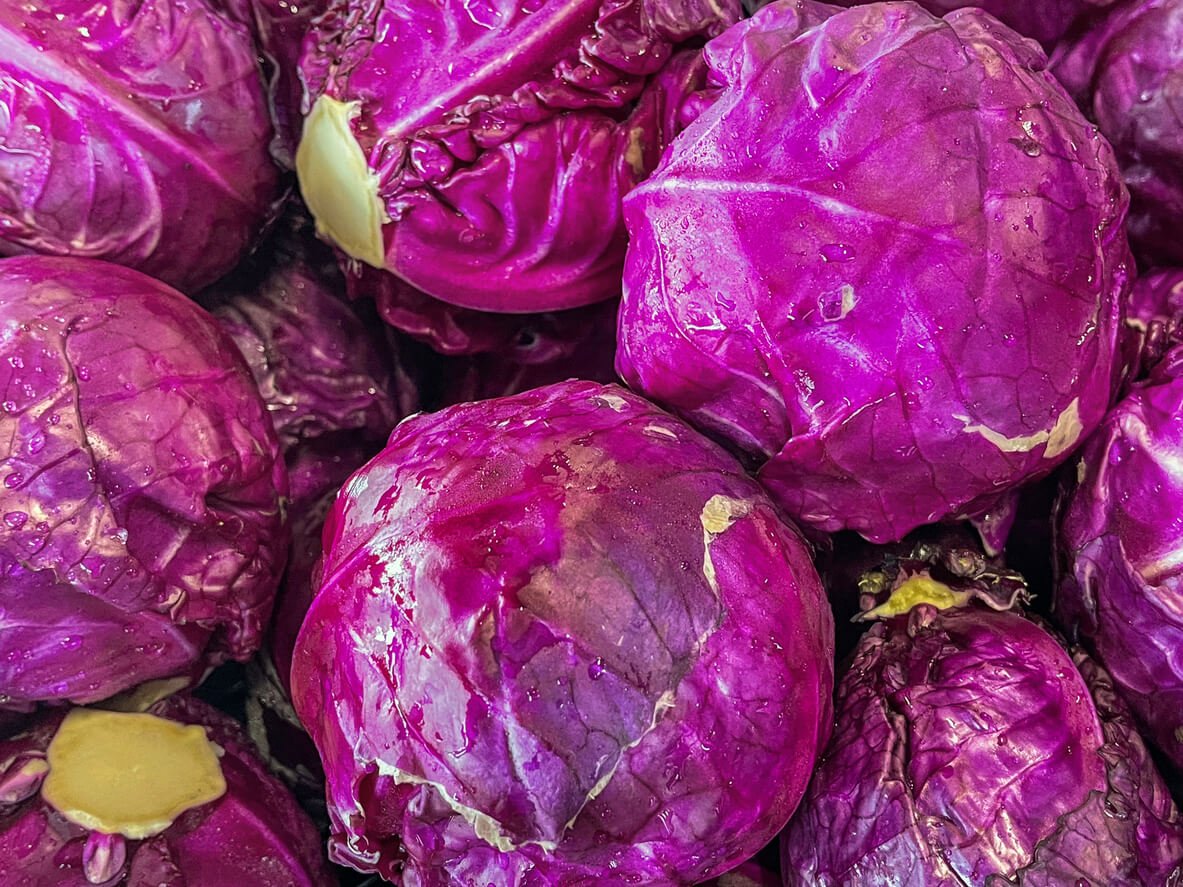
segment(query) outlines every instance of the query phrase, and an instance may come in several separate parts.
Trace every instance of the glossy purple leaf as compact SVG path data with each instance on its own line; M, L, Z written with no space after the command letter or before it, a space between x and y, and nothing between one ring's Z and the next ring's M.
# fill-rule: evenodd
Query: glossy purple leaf
M247 30L216 11L208 0L35 0L0 4L0 256L31 252L101 259L129 265L191 293L229 271L247 251L276 199L277 171L266 150L272 131L253 47Z
M327 521L322 584L298 638L292 677L294 704L320 750L328 781L331 858L409 884L489 883L575 887L649 881L689 883L715 876L750 857L783 826L805 787L830 709L834 625L804 543L738 463L680 422L619 387L571 382L408 419L396 429L386 449L348 482Z
M280 507L288 484L273 428L242 357L208 314L178 292L131 269L83 259L20 257L0 261L0 539L0 602L6 617L0 636L0 695L3 705L20 707L39 701L94 702L146 680L174 676L195 676L229 657L245 660L259 647L288 545Z
M488 354L514 362L538 365L566 357L589 328L597 324L608 313L615 313L615 301L560 311L526 314L501 314L458 307L431 297L394 276L371 268L361 268L347 275L348 292L353 299L373 299L379 313L390 326L442 355L452 357Z
M447 405L510 395L573 378L606 383L617 381L615 370L617 302L605 302L583 309L574 309L570 318L553 314L554 320L563 322L548 329L540 323L538 334L530 327L523 327L515 346L494 352L444 359L439 370L442 382L441 405Z
M1126 368L1126 381L1142 379L1164 355L1170 347L1183 341L1183 269L1162 268L1150 271L1136 278L1127 307L1125 322L1125 335L1122 347Z
M271 148L272 157L285 169L294 170L294 156L302 124L302 106L304 91L298 75L298 64L304 39L314 19L328 8L330 0L210 0L216 6L220 5L227 14L250 29L264 62L264 72L275 135Z
M706 46L719 97L669 148L659 169L624 202L630 238L621 311L618 368L627 383L745 455L789 515L824 532L852 528L874 541L890 541L927 522L988 514L1011 487L1049 473L1102 417L1117 378L1115 351L1130 265L1122 224L1127 200L1110 150L1046 70L1040 49L982 13L967 9L939 19L909 3L882 3L840 10L806 0L768 6Z

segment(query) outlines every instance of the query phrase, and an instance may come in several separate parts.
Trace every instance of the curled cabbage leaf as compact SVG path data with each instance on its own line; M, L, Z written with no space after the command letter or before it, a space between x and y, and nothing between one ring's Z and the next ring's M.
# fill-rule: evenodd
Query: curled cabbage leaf
M1183 269L1159 268L1140 275L1135 281L1126 310L1124 337L1122 349L1126 370L1126 381L1133 381L1145 377L1171 347L1183 341Z
M22 707L38 701L94 702L147 680L176 676L199 677L206 668L229 658L246 660L259 646L288 546L281 503L287 492L287 477L272 423L243 359L210 315L176 291L131 269L93 260L44 257L0 259L0 604L5 625L0 634L0 706Z
M276 199L277 170L267 154L272 129L251 38L244 27L215 11L210 0L34 0L0 3L0 256L31 252L101 259L133 267L190 293L230 271L248 249Z
M1120 370L1115 353L1131 263L1123 228L1127 199L1111 150L1046 70L1040 49L978 10L960 10L940 20L911 3L880 3L841 10L806 0L767 7L706 45L706 59L718 88L716 100L673 142L657 170L625 199L629 240L619 332L618 370L627 383L744 455L779 503L799 522L827 532L851 528L876 542L890 541L927 522L988 514L1013 486L1049 473L1102 417Z
M316 743L327 775L331 859L407 884L527 884L572 887L650 882L692 883L721 874L750 857L784 826L804 789L829 720L834 624L805 544L735 460L677 420L618 386L568 382L506 398L462 405L404 420L385 449L345 486L326 522L322 581L297 640L291 679L296 710Z
M510 395L573 378L606 383L618 380L615 371L617 302L606 302L548 317L560 322L549 328L543 325L523 327L513 346L502 350L444 359L439 370L442 406Z

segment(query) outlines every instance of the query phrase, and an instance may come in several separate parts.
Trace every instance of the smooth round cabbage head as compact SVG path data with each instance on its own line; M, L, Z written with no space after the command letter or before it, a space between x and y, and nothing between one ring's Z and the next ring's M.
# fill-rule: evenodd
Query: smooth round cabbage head
M0 3L0 181L0 256L31 252L106 260L133 267L191 293L229 271L246 252L276 197L277 171L267 152L272 129L252 41L246 29L215 11L211 0L34 0Z
M920 5L939 16L964 7L978 7L989 13L1021 34L1039 41L1049 48L1078 22L1087 21L1119 0L1014 0L916 0ZM862 0L836 0L836 5L845 6L863 5Z
M237 723L211 707L192 698L173 697L152 705L146 712L81 709L46 713L0 744L0 868L7 884L65 887L241 887L329 887L333 884L316 828L288 791L269 773Z
M924 603L907 615L874 626L864 637L838 690L835 731L806 797L782 839L782 871L787 887L897 887L988 887L1000 883L1045 887L1163 887L1183 875L1183 827L1169 794L1104 671L1082 653L1068 653L1046 630L1016 614L971 607L939 611Z
M349 480L326 523L322 583L298 637L292 676L294 706L319 748L327 778L331 859L407 884L564 885L691 884L723 873L757 852L787 821L805 788L831 715L833 621L804 542L735 460L677 420L620 387L570 381L507 398L457 406L402 422L383 452Z
M1068 632L1082 637L1113 676L1115 685L1133 710L1147 736L1181 769L1183 765L1183 665L1177 652L1183 647L1183 530L1178 503L1183 501L1183 349L1176 348L1106 416L1101 426L1082 449L1077 467L1077 485L1062 507L1058 536L1061 570L1054 613Z
M1099 420L1109 400L1129 252L1122 229L1127 200L1110 150L1047 72L1040 49L979 11L961 10L939 20L912 3L882 3L841 10L804 0L765 8L707 45L706 56L720 95L672 144L659 167L624 203L630 239L619 330L618 370L627 383L746 456L776 500L797 520L827 532L850 528L877 542L898 539L915 527L947 518L983 516L1007 489L1051 471Z
M1053 69L1114 147L1131 196L1128 230L1130 241L1138 255L1148 263L1183 264L1183 240L1179 233L1179 221L1183 214L1183 59L1183 3L1178 0L1137 0L1116 7L1112 13L1078 38L1059 47L1053 57Z
M675 131L687 81L652 79L671 59L677 45L717 34L739 17L738 0L495 0L477 5L463 0L336 0L305 41L300 77L307 86L306 117L296 160L301 192L317 220L319 232L356 261L390 271L435 298L473 309L515 313L575 307L617 296L625 241L620 204L623 195L651 169Z
M227 658L246 660L259 646L287 548L282 508L288 482L270 419L243 359L210 315L178 292L133 270L93 260L20 257L0 260L0 602L5 624L0 634L0 706L22 707L38 701L92 702L157 677L194 677Z

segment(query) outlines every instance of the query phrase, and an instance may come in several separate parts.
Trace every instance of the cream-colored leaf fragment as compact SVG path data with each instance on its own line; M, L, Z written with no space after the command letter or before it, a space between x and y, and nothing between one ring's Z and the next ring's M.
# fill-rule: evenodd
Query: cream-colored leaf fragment
M709 499L704 506L699 518L703 528L704 551L702 572L710 587L717 596L719 592L716 571L711 557L710 548L714 537L724 532L737 520L750 512L751 504L747 500L737 499L720 494L716 494Z
M121 835L136 841L166 830L181 813L219 799L227 790L217 747L208 738L203 726L185 725L149 714L116 712L82 708L74 710L64 718L47 750L48 773L40 789L43 799L71 822L91 830Z
M615 775L627 752L641 743L656 727L666 712L673 708L676 698L674 691L667 690L661 694L656 703L650 724L637 738L622 747L614 764L605 774L601 776L593 786L579 809L564 826L564 832L571 829L587 805L602 793L607 787Z
M535 845L547 851L553 851L557 845L549 841L527 841L517 844L505 834L500 823L488 814L463 804L449 793L444 786L427 778L415 775L382 761L376 761L379 774L390 777L396 784L424 785L433 788L454 812L470 824L479 838L502 852L509 852L528 845Z
M315 220L318 233L329 239L349 255L376 268L385 268L385 251L381 227L387 216L377 192L377 178L369 168L363 150L351 131L350 123L359 113L360 102L341 102L328 96L320 96L305 122L302 137L296 153L296 168L301 193Z
M964 604L968 598L967 593L957 592L948 586L929 577L921 575L910 578L895 589L884 603L862 614L860 618L864 620L893 617L907 613L920 604L927 604L943 609Z
M704 506L701 513L700 518L704 531L712 535L718 535L725 531L738 519L750 513L751 505L749 501L716 494L710 498Z
M635 176L639 179L643 178L646 172L644 158L644 142L646 131L641 127L634 127L629 130L627 146L624 154L624 158Z
M1067 408L1061 413L1052 429L1043 455L1045 459L1051 459L1071 449L1080 438L1083 428L1079 412L1079 398L1074 398Z
M610 408L616 412L624 412L628 405L626 400L622 397L612 394L600 394L595 396L599 403Z
M967 416L953 416L964 424L963 431L980 435L1002 452L1028 452L1042 444L1047 444L1043 456L1049 459L1054 458L1074 446L1083 429L1079 414L1079 398L1074 398L1067 407L1058 417L1051 429L1040 431L1027 435L1009 437L984 425L971 423Z

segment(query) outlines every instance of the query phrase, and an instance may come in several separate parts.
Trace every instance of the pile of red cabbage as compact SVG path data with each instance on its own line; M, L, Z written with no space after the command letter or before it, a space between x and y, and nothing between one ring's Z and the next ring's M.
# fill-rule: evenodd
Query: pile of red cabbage
M402 887L998 887L1177 887L1183 880L1183 516L1183 2L1179 0L306 0L13 0L0 6L0 874L4 885Z

